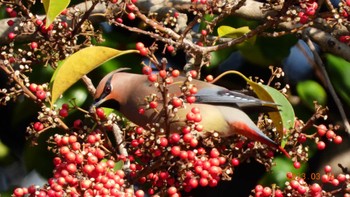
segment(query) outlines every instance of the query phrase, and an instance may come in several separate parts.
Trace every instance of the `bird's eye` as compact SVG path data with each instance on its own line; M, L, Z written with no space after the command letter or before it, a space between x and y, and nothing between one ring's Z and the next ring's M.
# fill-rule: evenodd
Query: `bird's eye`
M105 94L109 94L111 91L111 87L108 83L105 87L104 92Z

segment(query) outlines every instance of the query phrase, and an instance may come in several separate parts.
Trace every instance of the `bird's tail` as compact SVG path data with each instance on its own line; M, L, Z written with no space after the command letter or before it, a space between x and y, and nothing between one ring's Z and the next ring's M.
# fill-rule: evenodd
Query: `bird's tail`
M278 147L279 152L280 151L289 158L291 158L287 151L282 147L277 145Z

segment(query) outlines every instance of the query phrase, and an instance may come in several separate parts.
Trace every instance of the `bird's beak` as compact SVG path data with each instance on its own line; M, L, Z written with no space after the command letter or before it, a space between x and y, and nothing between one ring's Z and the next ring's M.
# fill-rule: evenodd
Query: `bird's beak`
M95 100L94 103L90 106L90 110L91 112L94 107L95 109L99 107L105 100L103 99L97 99L99 100Z

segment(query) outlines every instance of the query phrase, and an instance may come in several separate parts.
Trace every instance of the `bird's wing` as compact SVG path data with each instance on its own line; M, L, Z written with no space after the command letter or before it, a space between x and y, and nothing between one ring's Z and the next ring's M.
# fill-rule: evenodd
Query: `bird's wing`
M224 105L238 107L244 109L254 108L259 107L268 109L271 108L270 110L276 111L278 105L274 103L261 100L252 96L251 96L235 91L228 90L223 88L224 89L210 88L203 88L198 91L199 92L195 95L196 97L196 102L199 103L215 104L220 105Z

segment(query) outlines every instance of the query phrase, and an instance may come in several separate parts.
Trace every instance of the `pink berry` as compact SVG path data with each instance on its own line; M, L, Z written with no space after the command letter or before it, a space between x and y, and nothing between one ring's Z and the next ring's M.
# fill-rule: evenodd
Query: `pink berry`
M324 168L324 172L326 173L330 173L332 170L331 166L330 165L326 165Z
M8 35L8 37L11 41L12 40L16 37L16 34L12 32L11 31Z
M319 136L324 136L325 135L327 131L327 127L324 125L322 124L317 127L317 131Z
M321 141L320 140L317 144L317 149L320 150L324 150L326 146L325 142Z
M335 136L334 139L333 139L335 144L341 144L342 142L342 137L340 136Z
M30 49L34 49L38 48L38 43L36 42L31 42L30 47L32 48Z
M293 163L294 168L299 169L301 166L300 162L296 161Z

